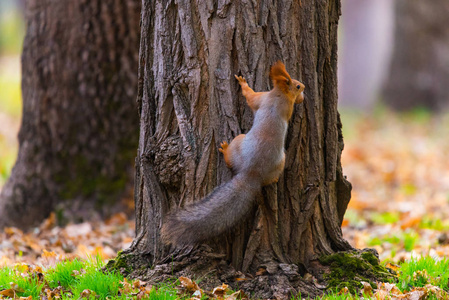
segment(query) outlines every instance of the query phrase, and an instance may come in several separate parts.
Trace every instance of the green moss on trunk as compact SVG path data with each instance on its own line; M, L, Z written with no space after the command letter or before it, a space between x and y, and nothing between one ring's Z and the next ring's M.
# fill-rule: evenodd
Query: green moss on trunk
M386 268L379 263L379 260L374 251L367 249L367 250L343 252L336 253L331 255L321 257L320 262L324 265L330 267L330 273L323 275L328 284L328 290L339 291L344 288L347 287L352 294L356 294L363 288L362 281L367 282L374 288L378 288L376 282L394 282L395 278Z
M122 274L124 276L126 276L130 274L132 270L132 266L129 265L128 260L128 259L130 255L124 254L123 252L119 252L116 258L114 259L109 260L109 261L103 269L106 271L111 272L118 272Z

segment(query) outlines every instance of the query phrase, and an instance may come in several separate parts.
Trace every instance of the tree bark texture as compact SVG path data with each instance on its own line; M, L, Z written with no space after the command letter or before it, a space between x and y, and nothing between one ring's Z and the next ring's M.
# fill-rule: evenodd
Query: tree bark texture
M26 6L27 29L22 56L22 72L23 116L19 137L19 154L10 178L3 189L0 198L0 226L16 226L25 228L36 224L55 210L61 214L75 220L79 217L96 216L96 212L106 213L111 210L111 204L118 202L131 182L134 157L138 142L138 114L136 102L137 84L140 2L136 0L79 1L29 0Z
M397 0L396 5L396 18L395 41L391 66L388 79L384 89L384 102L394 108L400 110L407 110L416 107L425 107L436 111L449 107L449 52L449 28L447 24L447 17L449 13L449 2L444 0L438 0L430 2L415 0Z
M162 279L159 275L180 270L192 262L182 259L195 251L189 247L177 249L164 246L159 235L165 215L173 209L203 198L218 185L230 179L231 174L218 150L221 141L230 141L239 134L247 132L251 127L253 115L242 94L234 74L243 75L255 91L270 90L269 67L277 60L283 61L292 77L305 83L305 103L296 106L287 135L286 152L286 168L278 183L265 188L256 208L241 224L228 233L207 242L207 253L196 256L202 265L191 270L195 278L206 272L212 258L222 259L221 266L226 265L240 274L255 274L261 268L273 273L286 268L297 275L298 267L313 270L319 255L352 248L342 237L341 224L350 196L351 187L342 174L340 159L343 144L340 119L337 110L337 27L340 11L340 1L143 1L138 96L141 114L140 140L136 165L136 237L132 246L125 253L135 254L135 264L149 263L154 268L137 271L139 276ZM258 296L265 298L276 293L272 291ZM280 293L293 291L286 288Z

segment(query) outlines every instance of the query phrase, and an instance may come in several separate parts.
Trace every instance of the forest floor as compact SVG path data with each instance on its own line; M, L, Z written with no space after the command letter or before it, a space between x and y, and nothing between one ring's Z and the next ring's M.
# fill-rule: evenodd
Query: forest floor
M344 112L342 116L345 145L342 157L343 170L354 187L343 225L343 234L353 246L359 249L369 247L376 248L380 255L381 260L402 261L410 258L412 254L428 254L441 257L449 254L449 114L433 115L424 110L417 110L409 113L397 114L381 109L369 117L355 113Z
M433 256L449 256L449 161L447 157L449 150L449 114L433 115L428 112L420 110L405 114L395 114L383 109L369 116L354 112L343 111L342 116L345 144L342 159L344 173L353 186L352 196L343 224L343 234L354 247L361 249L369 247L377 249L382 261L400 262L414 255L429 254ZM127 247L134 237L134 220L123 214L118 214L107 220L93 223L71 224L65 227L56 226L54 217L49 218L38 228L27 233L14 228L8 228L0 233L0 266L13 264L17 262L38 263L42 257L43 250L55 252L60 258L69 257L85 257L98 254L104 259L113 258L118 251ZM0 118L7 120L0 133L0 162L7 162L2 169L3 180L8 176L17 148L18 115L0 113Z
M449 256L449 160L445 159L449 151L449 114L433 115L426 111L420 110L404 114L396 114L384 109L378 109L371 116L343 110L342 117L345 146L342 157L344 173L353 186L352 197L343 224L344 237L355 247L361 249L369 247L377 249L384 264L406 262L401 268L410 263L412 257L429 255L437 260ZM131 217L122 213L113 216L107 220L88 223L72 224L62 227L58 226L53 214L37 228L26 233L16 228L7 228L0 232L0 268L15 265L16 271L25 267L30 274L41 269L28 269L27 265L42 266L51 270L58 267L57 263L67 259L82 258L85 262L95 256L104 261L116 256L117 252L128 247L134 237L134 222ZM0 132L0 162L13 160L17 146L16 138L20 118L10 113L0 113L7 121ZM401 299L408 299L416 294L427 295L429 288L420 287L405 294L397 290ZM385 293L380 299L385 299L394 286L388 284L375 290L376 295ZM132 284L142 285L139 292L148 294L156 291L137 282ZM322 299L348 299L343 295L335 294ZM164 290L176 299L177 287ZM7 178L10 168L4 166L3 179ZM117 279L121 286L127 286L126 280ZM180 278L181 286L190 279ZM449 261L443 260L438 264L446 266ZM409 277L415 279L416 272L412 271ZM139 291L131 287L128 293ZM448 294L442 294L438 299L444 299ZM441 279L437 270L434 278ZM438 289L431 284L430 289ZM104 276L96 273L92 276Z

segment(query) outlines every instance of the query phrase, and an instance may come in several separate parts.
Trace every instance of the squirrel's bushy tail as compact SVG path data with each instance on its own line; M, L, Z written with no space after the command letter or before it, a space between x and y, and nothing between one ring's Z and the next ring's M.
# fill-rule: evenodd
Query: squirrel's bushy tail
M162 238L164 242L179 245L191 244L203 241L218 235L233 227L250 211L261 188L261 184L258 179L243 173L239 173L233 177L230 181L216 188L213 192L203 199L197 202L182 208L166 216L162 228Z

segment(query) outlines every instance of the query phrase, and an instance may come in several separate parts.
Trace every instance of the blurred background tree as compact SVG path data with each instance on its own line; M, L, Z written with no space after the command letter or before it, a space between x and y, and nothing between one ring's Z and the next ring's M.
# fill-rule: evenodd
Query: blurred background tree
M368 110L373 107L378 100L380 90L388 70L392 48L393 40L394 1L388 0L367 0L363 1L355 0L342 0L342 14L340 26L339 51L339 60L338 64L339 72L339 107L350 107L364 110Z
M122 209L127 205L117 205L132 189L133 163L137 148L138 130L138 116L136 103L140 4L139 0L115 1L56 1L28 0L25 7L26 31L22 54L22 79L23 113L20 132L18 157L9 177L0 194L0 227L13 226L25 228L38 224L55 210L60 220L81 220L109 214ZM19 10L9 2L2 17L17 19L13 14Z
M449 28L446 23L449 12L449 2L444 0L437 0L432 2L415 0L369 0L365 1L349 0L342 0L342 16L340 46L339 75L339 100L340 106L369 110L381 100L386 105L397 110L408 110L419 107L435 110L439 110L448 106L449 102L449 92L447 88L449 79Z
M418 0L395 0L396 11L395 16L395 35L393 53L389 73L387 78L383 95L384 103L398 110L407 110L414 107L422 107L436 111L449 107L449 28L448 24L449 8L449 1L445 0L422 1Z

